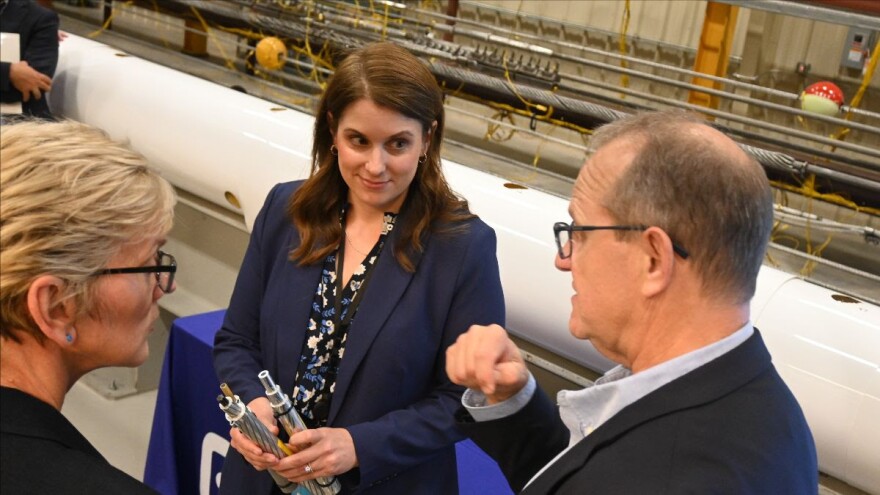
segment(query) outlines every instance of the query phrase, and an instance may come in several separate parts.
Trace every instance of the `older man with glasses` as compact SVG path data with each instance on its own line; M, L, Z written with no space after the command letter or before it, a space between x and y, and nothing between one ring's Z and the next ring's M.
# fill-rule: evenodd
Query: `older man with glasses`
M553 225L558 249L555 267L571 273L574 292L569 329L575 337L590 341L600 353L619 364L585 390L559 392L556 407L535 383L514 343L500 326L474 326L447 350L447 373L452 381L467 387L458 416L460 427L498 462L514 490L530 494L559 493L817 493L818 473L814 441L800 407L775 369L759 332L750 323L749 307L773 222L772 194L764 171L729 138L697 119L682 113L664 112L635 115L600 128L593 137L594 152L575 181L569 212L573 222Z

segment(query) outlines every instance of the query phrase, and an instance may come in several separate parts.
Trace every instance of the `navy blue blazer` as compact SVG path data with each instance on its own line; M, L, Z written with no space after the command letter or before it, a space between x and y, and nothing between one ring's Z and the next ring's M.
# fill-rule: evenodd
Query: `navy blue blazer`
M428 235L422 255L414 257L415 273L404 271L392 254L398 231L394 229L374 268L375 272L350 328L328 416L328 426L348 428L354 442L360 466L340 477L345 493L457 493L458 487L454 443L464 438L455 426L454 416L463 390L449 381L445 372L445 349L472 324L504 323L505 311L497 261L495 232L479 219L471 219L463 233ZM299 234L286 215L287 202L301 182L280 184L271 191L257 219L224 322L215 339L214 358L216 373L246 403L265 394L256 374L267 368L285 392L291 394L315 290L319 281L321 265L299 266L289 260L289 251L299 244ZM274 485L268 474L256 471L231 447L222 472L221 490L226 493L269 493Z
M0 31L11 33L18 33L20 37L20 60L27 61L30 67L52 78L56 69L59 53L59 43L58 39L59 19L56 13L39 5L34 0L10 0L0 16ZM11 83L9 76L11 63L0 61L0 98L5 103L22 101L22 94ZM47 101L47 96L44 92L39 100L32 97L22 104L23 114L43 118L52 118Z
M758 330L751 337L731 351L656 390L622 410L565 453L523 490L522 494L676 494L680 493L771 494L810 494L818 491L818 472L816 452L812 436L799 404L776 371ZM513 416L494 421L476 423L462 407L457 414L464 432L497 461L514 489L519 491L544 466L568 446L569 434L555 406L543 392L538 389L530 403Z

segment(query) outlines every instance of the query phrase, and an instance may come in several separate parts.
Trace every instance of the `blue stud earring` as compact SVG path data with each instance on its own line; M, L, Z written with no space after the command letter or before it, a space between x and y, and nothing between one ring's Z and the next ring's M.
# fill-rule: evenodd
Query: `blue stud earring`
M66 340L68 344L72 343L74 339L72 334L71 333L67 333L66 336Z

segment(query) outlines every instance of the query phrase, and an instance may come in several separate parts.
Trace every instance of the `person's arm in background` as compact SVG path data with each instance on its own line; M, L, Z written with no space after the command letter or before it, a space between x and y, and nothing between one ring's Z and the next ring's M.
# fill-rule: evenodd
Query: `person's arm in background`
M22 33L21 42L26 44L21 49L21 58L20 62L10 63L4 62L0 68L0 89L4 92L18 91L22 102L27 102L32 98L41 100L44 92L51 90L51 79L54 75L58 60L59 19L55 12L34 5L33 9L38 9L39 16L29 33ZM3 101L10 101L7 97Z
M40 73L53 79L57 65L59 56L59 19L57 14L52 11L41 9L41 14L31 33L27 44L22 51L22 60L28 62L29 66Z
M31 67L26 60L13 63L2 63L3 83L2 87L4 92L13 88L21 94L21 101L28 102L32 98L38 100L42 98L44 93L51 89L51 78Z

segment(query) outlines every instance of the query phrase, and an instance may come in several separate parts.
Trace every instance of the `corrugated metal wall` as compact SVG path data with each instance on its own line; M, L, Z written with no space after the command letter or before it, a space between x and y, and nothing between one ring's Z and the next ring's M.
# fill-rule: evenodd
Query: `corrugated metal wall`
M731 54L735 57L741 57L750 32L758 31L763 34L761 72L771 71L793 73L795 65L802 61L811 64L813 78L836 78L840 76L851 79L859 79L859 74L841 72L840 63L848 31L847 26L749 9L741 7ZM507 10L508 14L522 14L544 17L577 26L619 34L626 3L622 0L485 0L478 2L461 2L462 9L474 12L481 21L512 28L518 27L508 19L501 19L487 7ZM679 46L685 50L695 50L698 44L707 3L703 0L631 0L628 36ZM871 87L880 88L880 77L874 77Z

